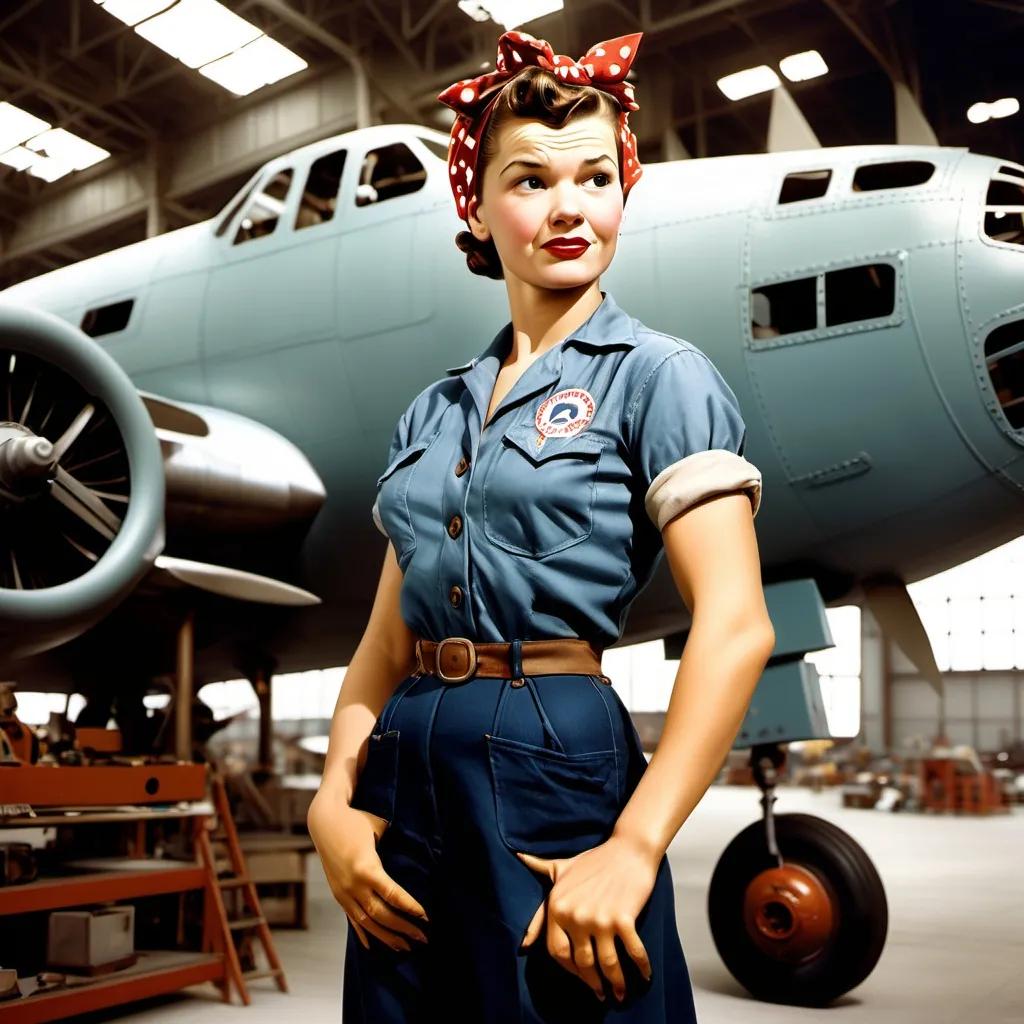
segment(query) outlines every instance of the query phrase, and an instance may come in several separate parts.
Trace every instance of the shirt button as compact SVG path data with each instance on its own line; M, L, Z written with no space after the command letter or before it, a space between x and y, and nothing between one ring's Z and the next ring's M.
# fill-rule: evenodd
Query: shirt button
M452 539L456 539L460 534L462 530L462 521L459 515L453 516L448 525L448 533Z
M450 591L449 598L450 603L454 608L458 608L462 604L463 592L459 586L453 586Z
M455 467L455 473L456 477L460 477L468 470L469 464L465 457L462 457Z

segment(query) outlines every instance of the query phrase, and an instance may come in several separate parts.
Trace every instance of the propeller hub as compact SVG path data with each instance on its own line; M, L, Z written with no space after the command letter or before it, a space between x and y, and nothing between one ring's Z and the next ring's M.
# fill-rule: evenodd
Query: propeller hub
M20 502L43 492L56 473L58 460L55 455L53 444L45 438L37 435L19 423L0 422L0 497L9 501Z

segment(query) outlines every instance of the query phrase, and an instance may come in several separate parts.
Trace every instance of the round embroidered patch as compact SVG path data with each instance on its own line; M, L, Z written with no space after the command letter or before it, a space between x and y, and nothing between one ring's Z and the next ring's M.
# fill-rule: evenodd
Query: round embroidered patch
M543 437L573 436L583 430L592 420L597 404L585 389L566 389L548 398L539 408L536 417L536 425L539 432Z

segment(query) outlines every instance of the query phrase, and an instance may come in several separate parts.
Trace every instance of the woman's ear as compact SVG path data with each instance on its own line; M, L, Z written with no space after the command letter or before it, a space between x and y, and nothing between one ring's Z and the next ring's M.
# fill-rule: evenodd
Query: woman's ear
M486 225L485 219L481 216L483 212L476 196L470 197L468 208L468 221L470 229L473 235L478 241L485 242L490 239L490 233L489 229Z

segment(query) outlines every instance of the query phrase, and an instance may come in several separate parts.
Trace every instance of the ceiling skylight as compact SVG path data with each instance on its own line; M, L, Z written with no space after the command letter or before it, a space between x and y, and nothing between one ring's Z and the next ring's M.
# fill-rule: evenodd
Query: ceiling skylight
M269 37L249 22L235 14L217 0L94 0L115 17L133 27L140 36L236 95L243 95L302 70L308 66L306 61Z
M775 72L765 64L757 67L738 72L724 77L718 80L717 85L730 100L739 100L755 94L771 90L780 85L780 80Z
M7 102L0 102L0 163L20 171L25 171L48 182L53 181L75 170L90 166L110 156L109 152L78 137L62 128L51 128L48 123Z
M460 0L458 6L465 13L477 21L485 21L489 19L504 26L507 31L549 14L563 9L563 0Z

